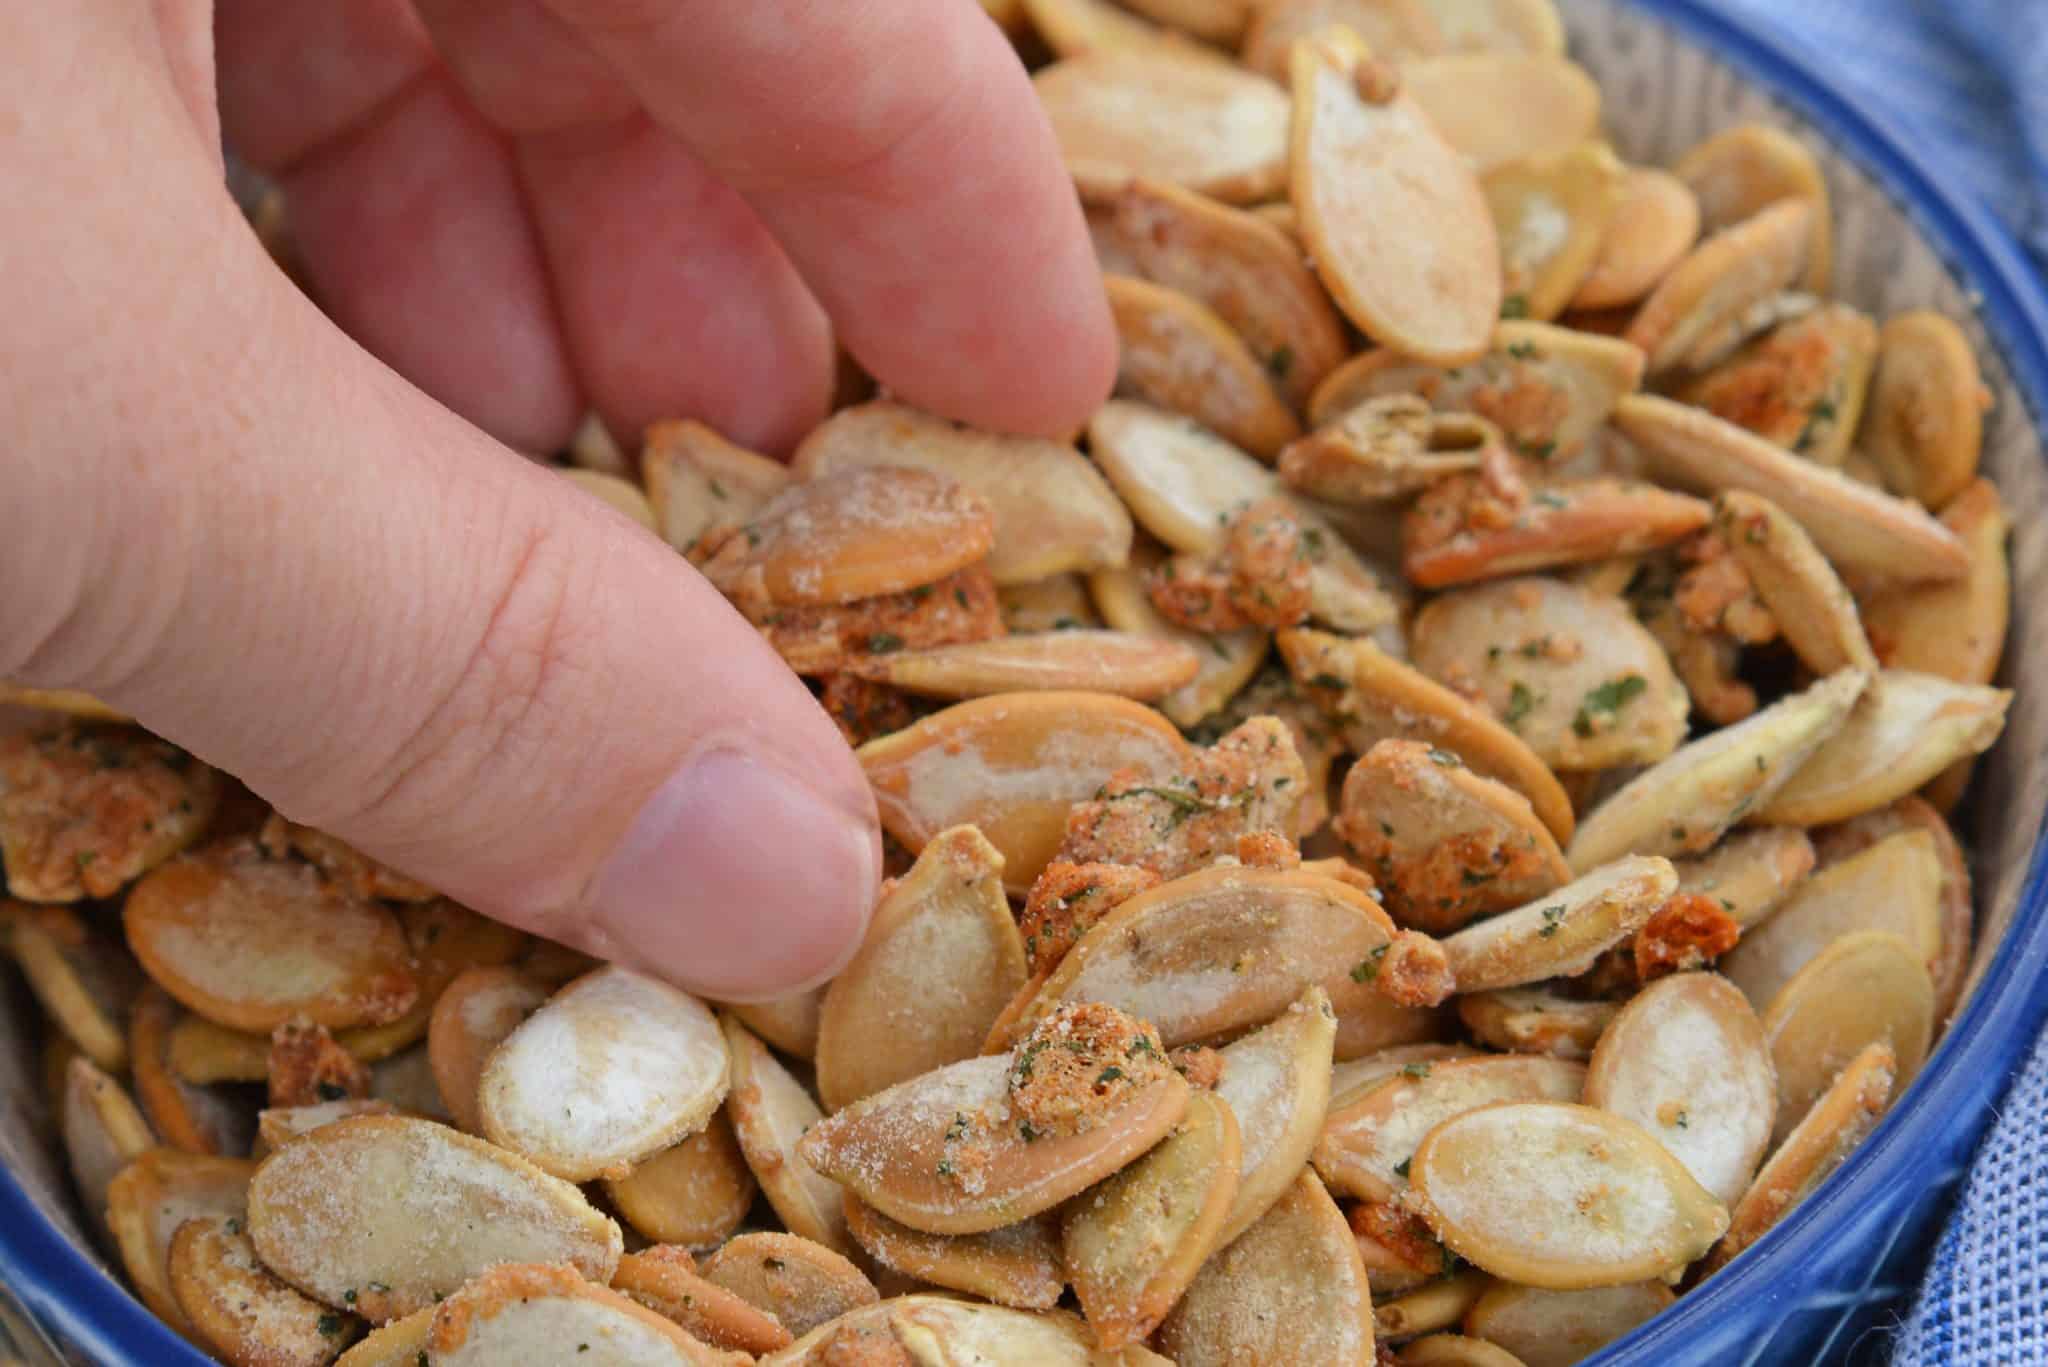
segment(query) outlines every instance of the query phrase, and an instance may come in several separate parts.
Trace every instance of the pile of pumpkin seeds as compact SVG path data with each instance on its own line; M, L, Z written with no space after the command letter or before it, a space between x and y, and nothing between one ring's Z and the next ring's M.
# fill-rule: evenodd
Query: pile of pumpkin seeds
M1775 128L1729 127L1666 168L1624 165L1603 139L1600 91L1569 59L1548 0L988 0L1028 58L1092 228L1123 347L1118 391L1072 443L980 433L854 389L785 466L691 421L657 424L632 451L589 423L565 472L687 555L819 692L868 773L891 847L865 946L828 987L771 1003L717 1004L498 926L257 803L238 785L82 696L10 691L47 719L0 746L5 943L48 1015L47 1078L84 1211L152 1311L228 1364L1570 1364L1645 1321L1737 1257L1830 1174L1910 1081L1957 1005L1973 945L1970 870L1947 818L2005 718L2006 510L1977 467L1985 393L1962 330L1932 313L1876 320L1830 297L1829 195L1812 151Z

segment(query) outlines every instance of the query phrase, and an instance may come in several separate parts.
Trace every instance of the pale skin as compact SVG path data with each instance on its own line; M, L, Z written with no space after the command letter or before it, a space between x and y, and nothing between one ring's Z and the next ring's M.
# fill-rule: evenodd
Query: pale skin
M873 803L854 760L800 682L677 554L520 454L559 448L588 407L626 434L659 417L700 416L740 442L783 453L826 411L834 336L898 396L947 416L1009 431L1070 434L1109 391L1115 341L1078 208L1021 66L971 0L67 0L63 5L0 6L0 461L0 678L91 691L244 781L295 819L330 831L482 911L729 999L765 997L826 978L857 946L881 867ZM282 184L322 314L271 265L222 185L221 139Z

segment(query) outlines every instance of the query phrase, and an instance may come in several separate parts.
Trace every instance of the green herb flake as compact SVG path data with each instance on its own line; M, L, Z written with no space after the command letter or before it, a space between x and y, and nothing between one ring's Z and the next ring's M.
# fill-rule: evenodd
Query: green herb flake
M1510 345L1507 349L1509 355L1515 359L1524 360L1536 359L1540 354L1534 344L1526 341L1518 341Z
M1507 296L1503 301L1500 316L1504 319L1526 319L1529 315L1529 304L1526 296L1520 293Z
M1688 1112L1682 1109L1675 1114L1674 1123L1677 1128L1684 1129L1689 1129L1689 1117Z
M1454 753L1432 746L1428 752L1428 756L1431 761L1441 767L1456 768L1462 767L1462 760Z
M1431 1072L1431 1065L1425 1062L1416 1062L1404 1065L1401 1071L1403 1075L1411 1079L1420 1080L1428 1078Z
M345 1099L347 1095L345 1088L331 1081L322 1081L316 1084L316 1092L322 1102L331 1102ZM352 1300L354 1293L350 1291L347 1298Z
M1409 1179L1412 1160L1412 1155L1411 1158L1403 1160L1394 1167L1393 1171L1404 1180Z
M1517 726L1535 706L1535 696L1521 681L1516 681L1511 684L1508 704L1503 717L1505 724L1512 728Z
M722 484L715 477L708 480L710 491L714 497L722 501L727 499L728 495Z
M902 637L894 633L880 632L869 635L866 642L867 651L873 654L887 654L901 650L905 644Z
M1543 923L1538 932L1540 938L1550 938L1557 933L1568 910L1564 903L1544 907L1541 912Z
M1123 1070L1115 1065L1109 1065L1100 1071L1095 1084L1099 1089L1125 1077Z
M1285 379L1289 373L1294 361L1294 355L1291 347L1283 344L1272 352L1265 361L1269 372L1275 379Z
M317 1330L322 1336L331 1337L339 1334L342 1330L342 1321L340 1316L333 1314L324 1314L318 1318L316 1326Z
M1601 718L1612 719L1625 706L1647 690L1647 680L1640 675L1630 674L1595 687L1586 694L1574 719L1573 731L1582 738L1594 736Z
M1381 962L1389 946L1384 944L1374 948L1370 953L1350 970L1350 978L1356 983L1364 983L1374 980L1380 971Z

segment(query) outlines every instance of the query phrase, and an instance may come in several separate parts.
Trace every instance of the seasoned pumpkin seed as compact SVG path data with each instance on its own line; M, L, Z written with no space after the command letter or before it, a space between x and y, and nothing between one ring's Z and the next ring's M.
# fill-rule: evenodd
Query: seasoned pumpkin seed
M767 1199L787 1229L843 1253L850 1249L845 1229L842 1194L836 1183L817 1172L797 1150L798 1142L823 1116L816 1101L769 1050L732 1016L722 1020L731 1062L731 1087L727 1107L744 1156Z
M1785 984L1762 1015L1778 1076L1780 1097L1775 1138L1783 1139L1846 1065L1871 1042L1884 1042L1893 1052L1898 1083L1902 1088L1917 1072L1929 1049L1933 1020L1933 989L1923 954L1898 936L1884 931L1857 931L1837 938Z
M1132 536L1130 516L1092 466L1068 443L979 432L893 401L881 400L839 411L813 431L798 448L792 466L802 477L813 478L851 469L890 466L922 468L952 480L985 503L993 520L993 539L986 566L998 585L1022 584L1064 571L1111 567L1125 563Z
M1240 56L1246 66L1283 84L1289 80L1289 57L1295 42L1339 25L1352 30L1378 59L1398 63L1442 53L1446 43L1426 0L1267 0L1257 6L1243 39Z
M331 1306L349 1308L376 1323L402 1317L456 1291L470 1278L498 1264L540 1260L570 1264L582 1275L607 1281L622 1251L619 1227L590 1206L581 1192L506 1151L432 1122L395 1116L361 1116L322 1127L271 1154L250 1179L248 1230L265 1265L294 1286Z
M1705 229L1711 233L1747 220L1771 204L1790 198L1810 204L1810 237L1801 283L1808 291L1825 292L1831 283L1833 252L1828 190L1817 159L1799 140L1781 130L1757 123L1733 127L1698 144L1676 163L1673 171L1697 196Z
M1588 1068L1585 1103L1631 1119L1660 1141L1716 1199L1729 1206L1745 1191L1771 1137L1778 1105L1776 1076L1760 1022L1747 999L1726 979L1713 973L1684 973L1659 979L1629 1001L1603 1035Z
M1682 180L1658 168L1630 167L1624 171L1613 212L1609 218L1592 265L1571 298L1570 307L1576 310L1610 309L1632 304L1650 293L1697 242L1701 219L1698 199Z
M2009 691L1964 684L1900 669L1885 669L1874 675L1845 721L1773 796L1759 805L1753 819L1774 824L1812 825L1847 819L1884 806L1912 792L1958 760L1984 752L2000 735L2012 696Z
M1098 571L1089 577L1089 590L1104 619L1121 632L1188 646L1198 663L1193 679L1157 700L1160 710L1178 726L1190 729L1229 703L1259 671L1270 650L1271 634L1255 627L1217 635L1191 632L1168 621L1155 610L1145 589L1144 576L1164 558L1149 541L1133 551L1132 565L1124 569Z
M241 1155L248 1151L255 1126L255 1107L244 1097L224 1088L195 1086L184 1081L168 1066L168 1040L184 1012L154 983L135 1000L130 1021L128 1056L136 1098L155 1133L171 1148L198 1155Z
M636 1233L652 1241L702 1247L716 1244L732 1234L744 1219L758 1189L727 1116L720 1111L701 1131L638 1165L626 1177L606 1180L605 1193L611 1204Z
M974 825L1002 856L1005 887L1022 894L1059 848L1069 806L1093 795L1116 771L1133 768L1156 780L1178 772L1189 751L1177 730L1154 710L1128 700L1096 693L1047 692L999 695L960 703L861 747L858 754L874 792L884 828L915 853L945 828Z
M675 1323L687 1333L715 1347L752 1354L770 1352L789 1346L794 1336L774 1316L731 1291L703 1278L688 1250L674 1245L662 1244L622 1257L611 1283L613 1288Z
M1676 874L1668 860L1653 856L1631 856L1597 867L1580 878L1517 909L1481 921L1445 939L1442 944L1461 993L1517 986L1585 971L1597 956L1637 931L1676 889Z
M1754 926L1774 912L1815 867L1815 848L1805 831L1790 827L1763 827L1729 834L1704 857L1673 861L1679 877L1679 893L1708 896L1744 930Z
M1967 684L1988 685L1996 675L2007 632L2011 598L2011 574L2005 544L2012 523L1995 487L1982 479L1973 482L1943 508L1940 520L1964 545L1969 563L1965 575L1956 582L1874 592L1861 601L1860 609L1875 655L1886 666L1939 675Z
M101 1068L117 1073L129 1066L128 1040L124 1037L130 1005L142 976L124 947L82 922L65 907L29 908L0 922L7 944L31 991L56 1026Z
M1459 1324L1466 1313L1488 1287L1494 1284L1493 1279L1475 1269L1468 1268L1377 1304L1374 1311L1378 1336L1385 1341L1404 1339L1451 1328Z
M1356 1100L1372 1087L1396 1074L1413 1068L1412 1076L1426 1075L1430 1066L1438 1062L1475 1056L1478 1051L1462 1044L1430 1043L1411 1043L1392 1046L1333 1064L1329 1108L1332 1113Z
M1732 1211L1729 1230L1704 1262L1704 1274L1710 1276L1754 1242L1819 1185L1875 1127L1893 1093L1897 1075L1895 1057L1890 1046L1878 1040L1867 1045L1833 1080L1787 1135Z
M121 1084L86 1057L73 1056L65 1071L58 1121L72 1179L85 1213L103 1239L112 1233L107 1225L108 1189L115 1176L157 1143L147 1121Z
M1428 362L1457 365L1481 356L1501 308L1497 237L1478 180L1458 158L1456 131L1439 132L1438 112L1405 91L1420 66L1394 77L1379 100L1362 94L1357 70L1378 61L1346 30L1334 30L1296 44L1290 61L1294 101L1290 154L1291 194L1304 243L1330 293L1347 317L1376 341Z
M1269 461L1300 432L1298 420L1273 386L1270 371L1220 316L1194 297L1144 280L1112 275L1104 281L1121 342L1118 391L1191 418L1239 446Z
M913 650L898 651L854 661L847 672L913 693L942 698L961 699L1032 690L1087 690L1156 703L1194 680L1201 667L1201 656L1187 643L1114 631L1078 629Z
M1604 144L1587 143L1556 156L1502 164L1489 172L1482 183L1499 238L1505 295L1520 300L1523 317L1548 322L1562 313L1592 269L1621 196L1624 168Z
M268 1271L258 1260L239 1219L212 1215L188 1220L176 1230L168 1249L167 1270L171 1290L197 1336L211 1351L229 1363L325 1364L332 1361L363 1329L353 1315L334 1315L327 1306L300 1293Z
M973 827L955 827L934 837L876 907L861 949L829 986L824 999L816 1060L819 1094L832 1111L943 1065L974 1056L1004 1006L1026 981L1024 946L1002 888L1003 857ZM929 988L946 983L947 991L936 999Z
M730 1359L695 1339L658 1314L601 1285L586 1280L573 1269L556 1265L507 1265L490 1269L434 1307L425 1356L437 1367L536 1367L577 1359L581 1349L595 1343L603 1347L603 1360L621 1367L720 1367Z
M287 1143L322 1126L360 1115L392 1115L400 1112L390 1101L374 1098L346 1098L304 1105L266 1108L258 1113L256 1138L248 1156L260 1160Z
M1312 1156L1315 1168L1332 1188L1351 1196L1374 1201L1396 1201L1408 1190L1415 1148L1438 1124L1479 1107L1505 1101L1577 1101L1583 1092L1586 1066L1562 1059L1520 1056L1480 1056L1436 1062L1383 1079L1343 1107L1331 1112Z
M1273 1022L1221 1050L1223 1070L1214 1092L1236 1118L1241 1142L1241 1160L1235 1192L1215 1246L1227 1244L1260 1218L1285 1191L1307 1160L1324 1127L1330 1095L1331 1057L1337 1025L1326 993L1315 987Z
M1555 54L1494 52L1457 53L1408 63L1401 70L1402 83L1449 144L1483 175L1511 162L1555 157L1589 140L1596 134L1601 108L1601 92L1584 70Z
M689 554L713 528L745 526L772 500L794 482L787 465L733 444L702 422L688 420L653 424L648 430L641 454L641 470L660 535L675 549Z
M1716 505L1716 524L1761 601L1775 618L1788 644L1812 673L1823 676L1844 669L1877 670L1877 662L1848 589L1800 525L1776 505L1754 493L1736 490L1722 494Z
M1239 1127L1231 1107L1212 1092L1195 1091L1179 1127L1148 1154L1072 1202L1063 1215L1061 1257L1082 1309L1101 1347L1114 1350L1148 1337L1177 1301L1220 1241L1237 1190L1241 1150Z
M1456 1001L1459 1017L1476 1040L1490 1047L1512 1053L1536 1054L1583 1061L1591 1057L1601 1037L1620 1009L1619 1003L1597 999L1585 1000L1564 996L1553 988L1541 985L1460 994Z
M1716 350L1725 350L1744 316L1791 286L1807 265L1814 207L1805 200L1786 200L1763 209L1753 217L1713 232L1666 276L1641 307L1625 336L1645 353L1652 376L1683 368L1699 369L1712 362Z
M915 1230L885 1216L849 1193L845 1209L847 1227L860 1247L882 1267L930 1284L975 1295L1011 1308L1045 1310L1057 1305L1067 1282L1062 1258L1056 1212L976 1235L937 1235Z
M1728 1227L1728 1212L1653 1137L1629 1120L1591 1107L1550 1101L1509 1101L1454 1115L1431 1130L1415 1151L1410 1175L1423 1215L1457 1254L1498 1277L1558 1291L1616 1285L1677 1273L1711 1246Z
M1825 466L1841 467L1856 436L1878 347L1878 330L1866 315L1842 305L1825 305L1786 321L1677 391L1677 396Z
M1762 811L1831 737L1840 733L1871 675L1845 670L1738 723L1690 743L1613 794L1590 814L1567 849L1574 870L1590 870L1631 851L1677 856L1704 853L1733 824L1751 812Z
M1879 340L1877 365L1860 434L1863 451L1875 462L1889 489L1940 511L1976 476L1982 440L1982 417L1990 402L1971 345L1959 326L1946 316L1924 311L1905 314L1887 321Z
M1374 1359L1373 1311L1365 1269L1348 1225L1314 1173L1303 1171L1289 1190L1254 1225L1206 1263L1161 1328L1158 1343L1179 1367L1274 1367L1291 1363L1367 1363Z
M1450 50L1456 52L1486 52L1560 56L1565 52L1565 35L1560 15L1552 0L1423 0L1426 7L1436 21Z
M455 1125L472 1134L483 1134L478 1095L487 1062L504 1039L547 1000L548 993L540 983L510 966L467 969L452 982L436 1002L428 1034L428 1058L438 1092Z
M245 1159L195 1155L153 1147L138 1155L113 1178L106 1190L106 1216L129 1281L148 1308L180 1334L199 1343L196 1329L174 1296L168 1266L169 1253L176 1231L188 1221L212 1216L239 1221L245 1217L251 1178L257 1165Z
M879 1299L875 1288L854 1264L837 1252L802 1237L784 1233L746 1233L727 1241L700 1266L703 1279L736 1295L771 1316L791 1334L800 1337L819 1325Z
M1285 93L1268 80L1217 62L1191 62L1177 54L1147 49L1096 51L1049 65L1034 76L1034 85L1083 199L1106 200L1138 176L1181 185L1230 203L1254 203L1270 197L1286 183L1289 108Z
M1505 1350L1484 1340L1458 1334L1436 1333L1417 1339L1403 1347L1393 1359L1401 1367L1525 1367L1519 1359Z

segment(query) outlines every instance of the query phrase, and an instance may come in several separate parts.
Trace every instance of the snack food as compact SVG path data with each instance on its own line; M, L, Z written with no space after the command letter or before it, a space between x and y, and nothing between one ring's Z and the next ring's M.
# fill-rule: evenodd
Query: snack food
M530 1158L538 1172L442 1143L432 1159L520 1201L535 1251L384 1248L384 1208L279 1234L273 1190L322 1147L353 1164L418 1154L411 1116L271 1114L247 1253L231 1168L140 1167L156 1188L196 1187L190 1221L147 1211L136 1279L225 1355L247 1352L248 1326L218 1313L224 1286L254 1286L286 1308L273 1350L325 1361L371 1318L434 1361L488 1360L490 1336L613 1332L649 1362L987 1350L1019 1361L1148 1360L1143 1337L1180 1361L1369 1361L1373 1322L1414 1361L1500 1361L1567 1324L1585 1350L1668 1303L1660 1278L1697 1254L1725 1262L1824 1175L1908 1080L1958 990L1971 927L1935 808L1868 830L1995 739L2006 697L1988 686L2004 621L2003 513L1975 476L1968 371L1936 325L1884 326L1869 405L1882 492L1828 473L1857 430L1833 368L1817 392L1789 368L1818 324L1779 287L1815 284L1826 198L1787 183L1717 189L1743 140L1679 166L1710 236L1695 247L1672 183L1649 179L1650 211L1605 210L1599 253L1561 254L1638 318L1675 399L1639 394L1644 354L1573 325L1505 320L1453 357L1351 253L1284 287L1415 353L1283 359L1282 324L1197 287L1253 270L1272 241L1201 192L1249 198L1298 173L1296 227L1326 247L1415 228L1343 222L1310 148L1292 168L1263 134L1251 181L1159 157L1142 207L1185 227L1170 251L1116 263L1192 300L1235 338L1229 382L1308 429L1298 449L1265 420L1243 444L1126 397L1075 447L1015 449L882 404L844 410L751 501L715 470L760 470L706 437L641 463L655 517L816 684L859 743L895 836L918 857L859 965L819 1001L722 1023L673 1004L659 1038L692 1066L631 1133L570 1134L479 1103L492 1070L511 1101L543 1079L521 1020L584 1016L592 991L491 958L431 968L395 888L304 838L233 854L106 843L118 894L141 860L210 867L203 886L148 872L126 929L157 984L125 1041L89 970L124 962L101 917L11 919L11 942L60 1028L133 1087L163 1141L237 1154L221 1078L179 1072L180 1016L255 1045L256 1079L280 1082L262 1033L307 1021L363 1066L373 1033L417 1016L447 1112ZM256 992L278 973L220 933L225 966L177 950L196 931L236 927L265 862L363 928L320 990ZM1580 89L1553 47L1446 57L1508 28L1451 24L1450 11L1545 12L1544 6L1361 6L1428 13L1417 99L1509 71L1490 99ZM1496 159L1524 231L1556 157L1599 163L1575 109L1552 98L1521 127L1481 109L1444 136ZM1243 75L1132 79L1202 51L1157 37L1159 52L1040 81L1085 112L1091 70L1196 107ZM629 1272L600 1224L545 1175L607 1178L612 1202L648 1237L723 1245L703 1266L665 1243ZM1603 1183L1668 1197L1672 1218L1593 1244L1568 1216ZM1080 573L1117 638L1008 613L1036 584ZM135 1198L107 1173L120 1079L82 1077L82 1179ZM918 1002L902 1039L878 1039L927 923L958 999ZM1351 55L1342 109L1355 135L1408 75ZM1073 523L994 477L1009 460L1057 473ZM75 812L89 852L102 797L68 798L63 774L38 789L36 821ZM1895 865L1913 899L1880 917L1840 891ZM504 977L473 1019L432 1023L466 970ZM789 1235L738 1234L726 1210L758 1181ZM1166 1204L1153 1263L1112 1266L1136 1216ZM1145 13L1216 41L1218 6L1156 3ZM1727 396L1759 382L1809 414L1794 428ZM407 1274L329 1277L341 1237ZM1092 168L1139 147L1078 148L1100 206L1138 215ZM1395 557L1356 533L1370 515L1412 510ZM1898 425L1900 406L1933 395L1951 417L1924 439ZM312 1075L316 1105L357 1106L346 1066ZM1359 1121L1386 1113L1401 1144L1346 1155ZM817 1062L827 1121L803 1078L746 1028ZM1714 686L1763 688L1747 721L1709 708ZM1736 672L1740 656L1811 669L1799 687ZM1532 318L1583 288L1543 275L1542 299L1503 302ZM1431 426L1405 455L1382 443L1420 405ZM1538 1257L1503 1226L1532 1218L1556 1234ZM823 1269L795 1317L782 1272ZM1614 457L1616 429L1646 448L1650 478ZM771 1268L776 1238L803 1239L801 1268ZM665 1183L708 1184L708 1204L661 1199ZM1274 503L1280 555L1245 515ZM1476 456L1437 446L1436 430L1476 433ZM1005 1310L915 1295L928 1286L969 1292ZM870 1306L839 1254L892 1294ZM1572 1155L1583 1135L1608 1151L1598 1170ZM1493 1278L1456 1272L1440 1238ZM1054 1309L1071 1278L1083 1318ZM1641 251L1605 235L1656 229Z

